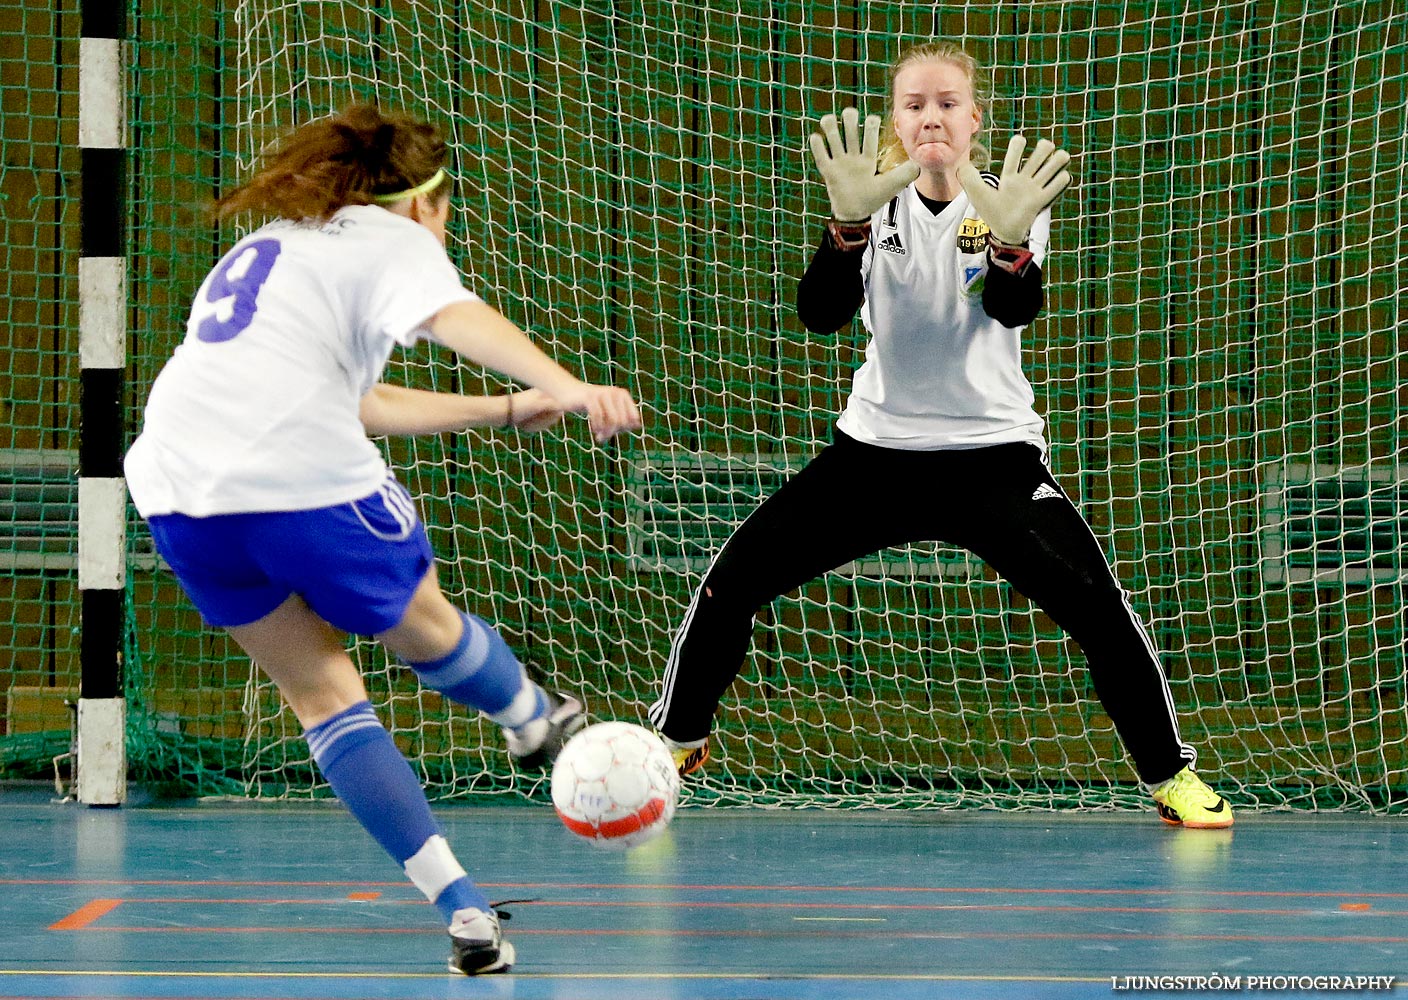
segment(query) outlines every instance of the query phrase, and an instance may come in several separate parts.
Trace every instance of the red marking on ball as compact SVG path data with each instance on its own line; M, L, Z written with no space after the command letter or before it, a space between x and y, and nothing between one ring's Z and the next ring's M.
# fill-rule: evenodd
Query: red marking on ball
M596 825L568 816L559 809L556 810L564 825L575 834L590 839L613 839L629 835L647 827L658 821L666 809L666 801L657 797L649 801L633 814Z

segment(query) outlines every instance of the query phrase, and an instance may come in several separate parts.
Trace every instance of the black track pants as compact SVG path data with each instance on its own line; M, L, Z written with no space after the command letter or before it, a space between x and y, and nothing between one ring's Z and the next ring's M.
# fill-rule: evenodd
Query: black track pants
M707 736L720 700L740 671L751 640L755 613L774 599L835 568L888 547L923 540L936 540L970 550L1046 613L1078 643L1086 657L1096 691L1145 783L1166 780L1194 760L1194 751L1179 738L1170 691L1147 632L1111 572L1102 549L1076 508L1056 484L1035 445L1016 443L969 450L903 451L860 443L837 430L835 440L751 514L725 543L698 589L675 638L658 701L650 708L650 719L671 739L686 742Z

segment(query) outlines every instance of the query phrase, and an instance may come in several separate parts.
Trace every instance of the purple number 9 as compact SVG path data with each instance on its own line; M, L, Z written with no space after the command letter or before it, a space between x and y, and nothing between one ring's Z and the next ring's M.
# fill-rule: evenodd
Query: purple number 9
M212 275L204 300L216 310L224 299L233 299L231 314L227 319L219 319L215 311L201 320L197 328L197 337L201 342L218 343L233 339L249 326L255 314L258 294L281 250L281 244L275 239L262 239L248 244L227 258Z

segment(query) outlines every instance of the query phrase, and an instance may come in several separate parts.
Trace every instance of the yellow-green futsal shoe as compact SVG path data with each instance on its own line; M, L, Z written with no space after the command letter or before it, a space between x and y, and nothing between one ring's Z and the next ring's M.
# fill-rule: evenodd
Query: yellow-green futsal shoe
M662 740L671 753L679 775L682 778L701 769L710 758L709 746L707 737L703 740L687 744L678 743L661 734Z
M1215 829L1229 827L1234 823L1230 804L1186 767L1170 779L1152 789L1159 817L1167 823L1194 829Z

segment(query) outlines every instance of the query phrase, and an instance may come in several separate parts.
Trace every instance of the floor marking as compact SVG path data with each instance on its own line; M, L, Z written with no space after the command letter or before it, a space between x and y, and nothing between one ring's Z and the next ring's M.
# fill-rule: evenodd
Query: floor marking
M1116 932L938 931L911 931L888 929L883 931L849 931L844 934L892 939L955 941L1001 940L1100 941L1196 941L1358 944L1408 944L1408 937L1386 935L1208 934L1161 932ZM514 928L514 936L571 937L740 938L765 939L791 939L813 937L840 937L843 932L767 930L685 930L670 928ZM427 928L392 927L219 926L173 927L105 926L86 929L86 933L153 934L386 935L428 934Z
M1324 891L1223 890L1167 887L1135 888L1060 888L985 886L744 885L724 884L534 882L502 883L479 882L480 887L499 890L580 889L681 891L717 892L752 891L773 893L796 892L915 894L1001 894L1060 895L1171 896L1297 898L1316 899L1408 899L1408 892L1369 892L1360 890ZM252 886L342 888L406 888L406 882L251 880L125 879L50 879L0 878L0 885L143 886Z
M94 899L60 920L50 925L48 930L65 931L72 931L84 929L122 904L123 899Z
M817 917L795 916L791 919L795 921L826 922L886 922L887 918L879 917L865 918L867 917L837 917L833 916Z
M446 981L446 973L357 972L241 971L209 971L0 969L0 976L171 978L222 979L327 979L331 980L426 979ZM788 973L786 978L810 981L841 980L846 981L1073 983L1109 983L1109 977L1079 977L1011 974L999 975L844 973L826 974ZM522 973L515 971L512 978L615 981L725 980L766 981L777 977L771 973L696 972L622 973Z
M521 904L536 909L661 909L806 910L813 909L882 911L896 914L908 911L929 912L1058 913L1088 914L1099 913L1139 914L1205 914L1298 917L1312 917L1326 914L1324 909L1306 908L1236 907L1063 905L1043 905L1001 902L981 903L917 903L875 902L829 903L798 901L704 901L681 899L637 900L558 900L538 899ZM425 907L424 898L384 898L380 892L353 892L344 897L199 897L139 896L122 900L127 905L226 905L341 906L347 901L380 901L383 905ZM1370 903L1340 903L1340 911L1362 912L1374 909ZM1389 909L1373 911L1379 916L1408 916L1408 910Z

